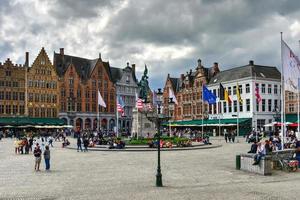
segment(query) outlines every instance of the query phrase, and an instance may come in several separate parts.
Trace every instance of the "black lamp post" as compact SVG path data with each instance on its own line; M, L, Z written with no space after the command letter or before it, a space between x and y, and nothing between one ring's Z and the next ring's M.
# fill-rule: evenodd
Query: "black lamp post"
M161 187L163 186L162 181L162 177L160 159L160 145L161 133L160 129L162 121L166 121L171 118L170 117L163 114L162 111L163 94L160 88L158 91L156 94L157 98L156 102L152 102L155 103L157 106L157 111L153 110L152 111L148 109L147 111L144 109L147 119L148 119L156 124L157 132L158 148L157 146L158 154L157 170L156 177L156 185L157 187ZM174 102L172 98L170 98L169 105L169 110L172 112L174 109ZM148 108L151 106L146 105L150 102L146 102L146 103L145 107Z

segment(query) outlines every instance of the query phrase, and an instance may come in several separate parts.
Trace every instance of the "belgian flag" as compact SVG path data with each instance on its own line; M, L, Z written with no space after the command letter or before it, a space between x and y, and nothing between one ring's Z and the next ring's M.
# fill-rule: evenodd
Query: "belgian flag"
M220 93L219 91L220 95L219 98L221 99L219 100L224 100L228 103L231 103L232 101L229 95L227 90L225 89L221 83L220 84Z

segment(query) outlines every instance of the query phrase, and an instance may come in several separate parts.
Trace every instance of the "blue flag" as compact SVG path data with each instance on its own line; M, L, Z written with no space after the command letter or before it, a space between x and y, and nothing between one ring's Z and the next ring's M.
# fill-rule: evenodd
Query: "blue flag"
M203 100L208 102L208 104L216 104L216 99L217 97L210 91L209 91L207 87L203 84L203 90L202 92L203 96Z

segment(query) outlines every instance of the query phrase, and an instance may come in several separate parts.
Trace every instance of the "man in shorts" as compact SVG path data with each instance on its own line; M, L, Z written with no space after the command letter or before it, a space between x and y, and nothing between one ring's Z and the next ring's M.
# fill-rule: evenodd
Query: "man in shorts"
M35 169L36 171L40 171L39 166L40 168L41 158L41 154L42 154L39 144L37 143L35 148L33 154L35 158Z

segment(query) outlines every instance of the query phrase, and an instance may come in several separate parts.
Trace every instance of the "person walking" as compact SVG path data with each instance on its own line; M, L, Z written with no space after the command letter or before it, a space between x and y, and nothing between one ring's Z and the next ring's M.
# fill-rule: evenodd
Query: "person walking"
M80 148L81 152L83 151L82 148L82 142L80 137L78 134L77 141L77 151L78 153Z
M228 141L228 134L226 129L224 129L224 137L227 144Z
M40 171L39 166L40 168L41 156L42 152L38 143L37 143L33 153L35 158L35 169L36 171Z
M46 170L50 170L50 152L49 147L47 144L45 147L45 150L43 154L44 156L45 164L45 168Z
M89 141L87 137L85 137L83 141L84 147L84 152L87 152L88 150Z

